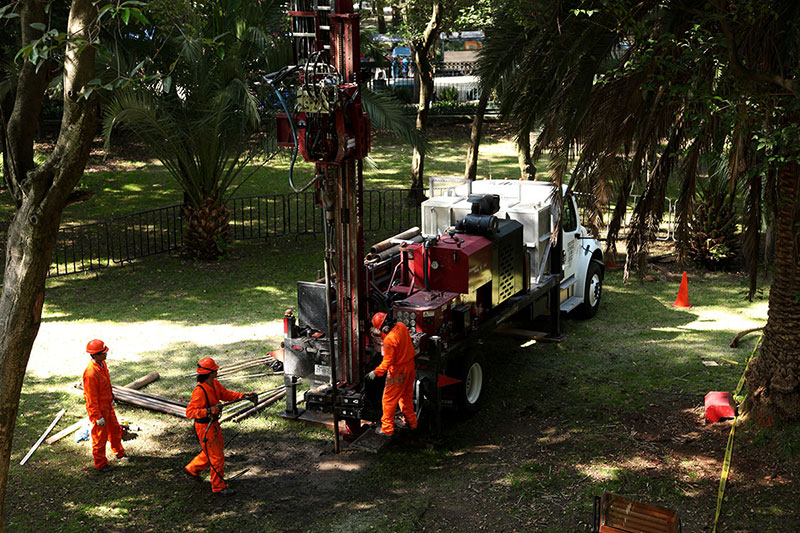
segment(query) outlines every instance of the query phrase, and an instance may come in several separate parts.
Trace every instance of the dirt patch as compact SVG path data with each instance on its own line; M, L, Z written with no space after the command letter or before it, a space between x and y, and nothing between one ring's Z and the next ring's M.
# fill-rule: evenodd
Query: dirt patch
M453 481L443 490L434 482L426 485L432 504L425 514L425 524L435 531L438 524L462 530L518 531L522 530L573 531L588 530L592 511L592 495L600 493L606 484L612 493L623 486L607 483L613 478L625 478L625 496L676 509L683 523L683 531L711 531L719 479L731 421L714 424L704 424L702 408L693 397L675 396L656 399L645 414L612 417L576 433L570 429L570 421L556 417L538 418L525 412L492 429L491 441L499 444L471 447L438 465L440 475ZM739 435L733 459L724 513L721 523L722 531L767 531L742 519L754 500L791 508L790 499L775 502L774 485L781 482L790 492L789 499L798 495L793 482L798 473L796 463L787 463L765 448L752 449L748 435Z

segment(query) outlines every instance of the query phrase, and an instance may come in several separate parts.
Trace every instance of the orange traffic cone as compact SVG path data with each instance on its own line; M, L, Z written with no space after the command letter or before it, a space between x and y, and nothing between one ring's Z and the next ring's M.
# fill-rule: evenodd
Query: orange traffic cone
M684 308L690 308L691 306L689 301L687 272L685 270L683 273L682 279L675 303L674 302L673 307Z

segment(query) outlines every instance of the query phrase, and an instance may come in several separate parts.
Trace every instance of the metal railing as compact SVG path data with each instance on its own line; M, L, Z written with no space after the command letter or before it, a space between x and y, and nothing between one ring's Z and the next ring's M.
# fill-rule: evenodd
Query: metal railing
M476 63L472 62L438 62L433 65L434 71L434 100L439 95L447 94L451 97L456 94L456 102L469 102L478 100L480 96L479 78L475 74ZM364 69L363 76L369 88L377 92L386 91L394 92L402 100L407 100L407 103L416 103L415 96L418 92L416 70L416 64L406 58L396 58L385 68L372 68Z
M60 229L48 276L53 277L103 269L113 264L124 264L143 257L178 250L183 245L185 218L182 204L112 218L106 221L88 224L64 226ZM231 198L228 204L231 214L229 226L233 240L264 239L285 236L318 235L323 233L323 211L316 205L313 192L295 193ZM363 224L365 232L394 231L398 232L421 223L420 207L409 201L409 189L364 190Z
M49 276L54 277L90 271L97 271L112 265L129 263L136 259L177 250L183 245L185 220L181 204L112 218L107 221L62 227L53 254ZM240 197L232 198L228 204L231 211L230 227L232 240L266 239L285 236L320 235L323 231L323 211L316 205L313 192ZM409 189L364 190L363 228L365 232L400 231L421 224L421 209L409 200ZM656 239L663 241L675 240L676 201L666 198L664 216ZM624 237L627 233L639 195L632 195L618 236ZM605 236L615 206L604 207L601 228L601 237ZM582 208L581 212L584 216L588 212Z

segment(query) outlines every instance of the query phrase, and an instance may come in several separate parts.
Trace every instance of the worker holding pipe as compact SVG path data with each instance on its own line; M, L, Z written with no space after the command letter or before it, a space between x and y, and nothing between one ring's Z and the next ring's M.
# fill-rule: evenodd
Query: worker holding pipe
M106 443L110 441L111 449L118 459L126 458L126 453L122 443L122 430L116 416L112 402L114 398L111 385L109 371L105 362L109 349L102 340L94 339L87 344L86 352L93 358L83 373L83 388L87 412L92 425L91 433L94 467L101 472L108 472L113 468L108 462L106 455Z
M222 412L221 401L232 401L244 398L257 404L257 393L244 393L229 391L216 379L219 367L211 357L198 360L197 369L197 382L186 410L186 417L194 420L194 428L201 445L202 450L185 468L186 473L196 479L200 479L199 474L210 467L212 493L224 496L232 495L236 492L227 486L224 477L224 443L218 415Z
M413 386L415 378L415 349L409 331L404 323L390 319L386 313L378 312L372 318L372 326L379 331L382 339L382 363L366 376L370 381L377 376L387 376L383 394L381 427L377 429L377 433L386 436L393 436L395 428L394 419L398 404L410 430L415 430L418 424L413 404Z

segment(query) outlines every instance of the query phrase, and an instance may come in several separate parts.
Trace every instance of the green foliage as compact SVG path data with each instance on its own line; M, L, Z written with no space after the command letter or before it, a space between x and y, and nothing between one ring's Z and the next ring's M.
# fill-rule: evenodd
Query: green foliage
M412 115L408 112L409 106L405 104L399 99L383 94L376 93L362 86L362 102L371 122L373 130L388 130L402 137L410 146L415 147L423 154L428 150L428 144L424 132L417 131Z
M440 102L457 102L459 94L457 87L450 87L444 87L436 92L436 100Z
M430 113L434 115L467 115L474 114L477 108L477 104L469 102L445 101L436 101L431 106Z
M453 23L453 29L457 31L466 30L479 30L484 28L492 22L495 12L496 3L489 0L477 0L460 7Z
M737 223L737 215L734 205L734 201L736 190L731 191L727 179L718 172L714 172L705 182L699 191L693 219L689 255L692 259L707 268L714 270L727 268L737 255L736 251L738 247Z
M226 201L254 171L247 166L257 158L264 164L276 151L271 100L264 96L261 100L253 82L263 70L277 70L280 66L280 41L273 38L274 24L280 21L280 6L271 3L255 4L231 0L224 0L213 5L197 4L185 14L180 27L173 27L174 33L159 36L162 47L157 57L137 66L158 76L158 82L150 81L117 92L105 108L105 136L108 144L113 129L118 126L129 130L152 151L182 188L188 201L188 228L197 238L188 239L192 250L204 257L214 257L220 251L219 234L227 227Z

